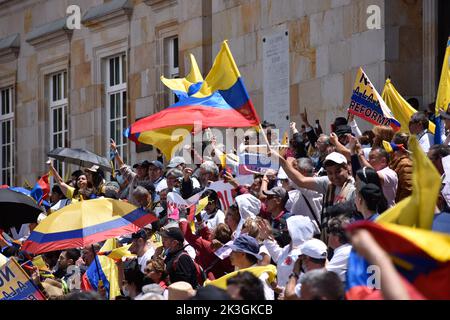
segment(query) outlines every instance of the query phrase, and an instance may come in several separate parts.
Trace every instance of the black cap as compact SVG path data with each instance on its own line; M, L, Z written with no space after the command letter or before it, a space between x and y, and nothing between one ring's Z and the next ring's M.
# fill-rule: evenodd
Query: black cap
M182 232L179 228L175 227L171 227L173 228L163 229L162 228L160 232L159 232L162 237L165 237L173 239L178 241L182 243L184 242L184 236Z
M337 117L334 122L334 126L337 127L344 125L348 125L348 122L346 118L342 117Z
M150 166L150 162L146 160L141 160L143 161L140 161L134 164L133 167L133 168L142 167L148 168Z
M339 125L341 126L337 126L335 132L338 137L342 136L346 134L351 134L352 132L352 130L350 126L346 125Z

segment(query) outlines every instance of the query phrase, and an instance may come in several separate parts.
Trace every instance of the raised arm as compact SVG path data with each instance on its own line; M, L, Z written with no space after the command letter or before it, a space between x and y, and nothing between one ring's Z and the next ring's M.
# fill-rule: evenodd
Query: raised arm
M113 152L114 152L116 161L118 162L119 166L119 168L123 167L125 164L118 151L117 148L115 141L112 138L111 140L110 147Z
M282 167L286 173L289 179L293 181L298 187L315 190L317 185L315 178L311 177L307 177L298 171L293 167L292 162L296 160L292 158L286 160L283 155L287 150L280 150L281 154L272 149L273 154L278 158Z
M348 149L343 145L339 142L337 135L334 132L330 134L330 139L331 143L335 146L337 152L341 153L342 154L346 157L349 162L351 158L351 153L349 149Z
M53 161L49 160L47 163L49 164L49 169L53 177L54 177L61 188L62 192L66 195L67 191L70 187L65 182L59 174L57 170L55 169L53 165Z

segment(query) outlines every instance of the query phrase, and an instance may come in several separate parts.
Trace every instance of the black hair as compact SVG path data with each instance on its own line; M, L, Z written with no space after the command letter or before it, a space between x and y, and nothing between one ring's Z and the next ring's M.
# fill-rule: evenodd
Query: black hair
M202 193L201 198L209 197L208 198L209 201L213 201L216 203L216 207L220 209L221 209L221 206L217 192L213 190L209 189Z
M359 192L360 194L364 200L368 209L372 211L378 211L379 205L379 203L384 196L381 189L376 185L372 183L369 183L364 185Z
M138 186L140 186L144 188L151 194L152 198L154 197L155 193L155 187L153 183L149 181L146 180L139 183L138 182Z
M245 253L246 257L246 259L250 261L252 265L256 264L258 261L258 260L254 255L247 253Z
M76 249L69 249L64 251L66 251L66 259L72 259L74 263L81 257L81 253L80 250Z
M371 202L370 207L368 201L366 201L369 210L376 210L380 214L388 209L388 205L387 200L383 193L380 179L377 172L374 169L366 167L366 168L361 169L356 172L356 176L358 176L361 181L363 187L366 185L371 184L375 185L379 190L381 194L379 197L376 197L377 201L375 203ZM375 201L374 195L368 198L369 201ZM366 200L366 198L362 197ZM373 207L375 204L375 208Z
M77 170L73 172L72 172L71 176L74 176L76 180L77 180L79 176L84 174L85 173L81 170Z
M64 199L66 198L66 197L60 186L55 184L52 188L52 193L55 193L59 195Z
M124 270L124 278L128 283L133 284L134 284L137 290L137 292L142 292L142 288L144 284L144 274L140 271L140 267L137 261L137 259L133 259L133 260L126 262L125 261Z
M418 110L420 106L419 103L418 99L416 98L411 98L406 101L415 109Z
M239 286L239 291L240 297L244 300L253 300L251 301L260 300L265 300L264 290L264 286L261 280L250 272L239 272L236 276L232 277L227 280L227 286L234 285Z

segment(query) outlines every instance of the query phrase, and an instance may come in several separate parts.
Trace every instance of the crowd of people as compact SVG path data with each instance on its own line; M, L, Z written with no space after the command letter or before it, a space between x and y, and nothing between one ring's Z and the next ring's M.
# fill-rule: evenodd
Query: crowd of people
M117 260L121 295L114 299L155 300L200 299L237 300L292 300L345 299L346 274L351 250L355 250L369 261L375 261L384 268L388 278L397 281L395 269L387 256L374 254L383 251L368 233L362 230L349 234L346 227L358 220L374 221L387 210L412 194L413 164L408 146L409 133L395 133L391 127L378 126L362 133L352 116L336 118L328 135L320 126L311 126L306 113L301 113L302 125L298 130L296 123L290 123L291 135L289 148L280 147L271 137L274 126L266 123L264 130L271 146L269 153L280 163L279 170L267 170L254 175L252 183L241 185L235 171L218 159L219 149L213 138L205 144L212 145L213 155L201 157L202 164L192 165L192 159L175 156L164 166L164 159L139 161L130 166L124 162L113 140L110 144L118 170L108 182L99 166L74 171L69 181L64 181L50 162L49 167L55 179L47 210L36 223L73 202L103 197L124 200L156 216L157 220L135 233L118 238L121 244L131 244L129 251L136 256ZM106 294L101 286L96 292L74 287L71 266L79 266L82 275L93 262L103 243L97 243L87 247L48 252L41 255L53 277L45 279L34 270L30 274L46 295L53 299L106 299ZM434 135L428 130L429 118L423 111L412 116L409 126L411 135L416 135L420 145L441 175L445 174L443 159L450 154L450 135L445 135L445 129L450 129L450 112L441 112L445 127L442 133L442 144L434 144ZM186 210L180 210L179 219L170 218L167 197L172 191L187 199L198 193L208 201L203 210L195 216L193 229ZM222 208L217 192L208 188L210 183L221 180L232 185L234 200L229 208ZM15 227L4 231L19 244L25 240L36 224ZM382 287L384 298L409 298L398 294L397 286L403 286L401 280ZM20 250L20 246L4 246L1 253L7 257L14 256L22 262L28 258ZM436 211L436 218L450 214L447 199L440 194ZM207 284L230 274L224 288ZM383 145L384 140L397 147L389 152ZM436 225L435 231L450 233L450 229Z

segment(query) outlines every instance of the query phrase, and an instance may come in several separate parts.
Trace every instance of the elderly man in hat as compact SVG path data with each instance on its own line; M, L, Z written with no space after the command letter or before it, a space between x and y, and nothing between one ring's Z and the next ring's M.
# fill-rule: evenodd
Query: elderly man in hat
M184 281L190 284L194 288L198 288L197 268L189 254L185 249L184 242L184 236L180 228L172 227L173 228L161 229L160 234L162 239L163 246L166 252L165 262L169 278L172 283L180 281Z
M258 266L257 262L263 258L259 253L260 245L256 239L246 234L242 234L237 238L234 241L229 247L232 251L230 255L230 260L232 265L238 270L245 269ZM264 295L266 300L275 300L274 292L271 286L268 282L269 275L266 273L262 273L258 278L263 282L264 288Z
M119 169L123 178L129 182L129 192L127 198L129 202L135 205L139 205L135 200L133 196L133 192L136 187L145 182L153 182L149 177L149 169L150 163L146 160L140 161L134 164L133 168L137 172L133 172L123 161L117 149L116 143L111 138L111 150L115 153L115 158L119 165Z

